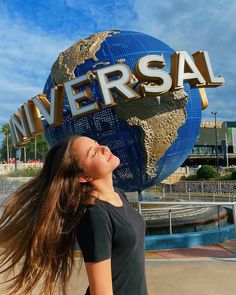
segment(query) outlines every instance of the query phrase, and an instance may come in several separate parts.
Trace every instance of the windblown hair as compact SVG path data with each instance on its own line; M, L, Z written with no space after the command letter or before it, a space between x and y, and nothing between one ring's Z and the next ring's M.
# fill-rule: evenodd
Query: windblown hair
M76 229L88 203L94 198L90 195L92 188L89 183L80 183L77 175L83 171L78 165L78 160L74 154L70 151L74 140L80 136L73 136L63 141L51 148L46 157L44 166L38 176L22 186L11 195L8 198L4 204L4 208L3 213L0 219L0 241L4 246L3 250L0 254L0 273L14 274L7 282L11 282L8 288L9 295L19 294L26 295L30 294L33 289L42 277L43 283L40 293L48 295L53 293L55 286L59 285L63 295L67 294L66 290L74 265L74 249L76 241ZM19 269L14 273L15 268Z

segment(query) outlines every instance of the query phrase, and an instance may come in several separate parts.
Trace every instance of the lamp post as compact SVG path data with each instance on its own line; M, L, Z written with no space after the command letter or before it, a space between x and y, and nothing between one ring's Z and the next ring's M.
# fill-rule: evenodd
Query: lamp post
M34 157L36 161L37 159L37 140L35 136L34 146L35 150L34 151Z
M216 121L217 111L213 112L213 111L210 113L214 115L215 125L214 124L215 132L215 142L216 158L216 164L217 174L219 170L218 154L218 141L217 130Z

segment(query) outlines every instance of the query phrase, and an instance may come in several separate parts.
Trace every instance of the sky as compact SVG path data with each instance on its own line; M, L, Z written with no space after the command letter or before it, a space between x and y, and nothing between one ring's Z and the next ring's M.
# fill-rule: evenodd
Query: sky
M98 1L92 0L88 1L76 0L26 0L22 1L12 0L0 0L0 126L8 122L10 117L25 101L42 92L43 88L52 66L59 53L69 47L80 38L84 38L94 33L112 29L136 31L147 33L163 41L175 50L184 50L191 54L199 50L204 50L208 51L215 76L222 75L226 81L223 87L207 89L207 95L210 106L202 112L202 120L213 119L212 111L217 111L217 119L224 121L235 120L236 95L235 91L236 65L236 0L144 0L121 0L117 1L107 0Z

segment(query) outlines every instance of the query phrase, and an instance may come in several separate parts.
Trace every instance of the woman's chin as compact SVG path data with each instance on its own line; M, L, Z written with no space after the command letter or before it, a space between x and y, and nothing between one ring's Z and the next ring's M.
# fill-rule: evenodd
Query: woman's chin
M113 169L116 169L120 164L120 159L116 156L113 157L117 159L115 159L116 161L116 167Z

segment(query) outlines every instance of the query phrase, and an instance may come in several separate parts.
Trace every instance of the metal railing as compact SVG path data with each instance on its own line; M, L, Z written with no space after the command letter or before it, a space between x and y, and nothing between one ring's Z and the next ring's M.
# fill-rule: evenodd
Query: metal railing
M0 194L3 195L7 195L13 192L18 188L24 183L28 181L31 178L29 177L15 177L17 178L12 178L4 179L6 178L0 179Z
M218 208L218 228L220 228L220 207L223 206L232 207L234 224L234 231L236 236L236 202L203 202L205 201L199 202L200 201L195 202L191 201L185 202L186 201L176 202L159 201L155 202L151 201L152 202L142 201L138 201L138 210L141 215L142 213L143 212L152 210L154 209L147 208L143 208L142 210L142 205L152 205L158 207L158 211L159 210L165 210L169 212L169 232L171 236L173 234L172 227L172 210L180 210L183 208L177 207L170 207L168 206L181 205L185 206L184 205L200 207L213 206L217 206ZM167 205L167 207L161 208L159 208L160 205Z
M207 194L211 193L220 194L236 194L236 181L179 181L179 182L171 184L166 184L162 185L162 189L165 193L169 194L184 193L186 194L190 192L194 193L194 192L202 194Z

